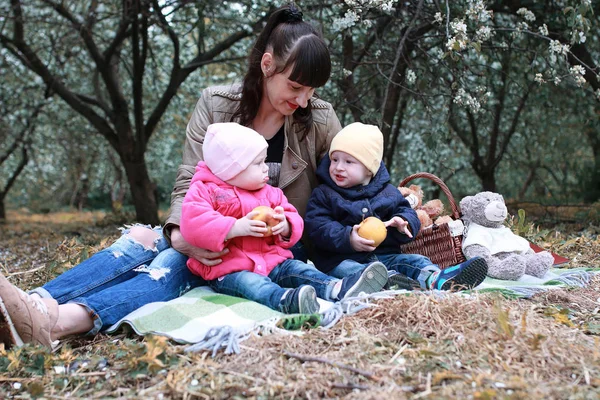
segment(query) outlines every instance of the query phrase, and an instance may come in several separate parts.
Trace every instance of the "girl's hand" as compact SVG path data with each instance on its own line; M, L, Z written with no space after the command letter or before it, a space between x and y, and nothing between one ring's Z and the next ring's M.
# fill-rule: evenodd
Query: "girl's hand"
M291 227L284 213L284 207L278 206L274 208L275 213L271 216L281 222L271 228L273 235L280 235L285 238L289 238L291 234Z
M389 220L390 221L385 222L385 226L388 227L396 227L399 232L404 234L411 238L413 237L413 236L408 227L409 226L407 221L401 218L401 217L396 216Z
M358 252L373 252L376 248L374 245L375 242L372 240L366 239L358 235L359 225L354 225L351 232L350 239L350 243L353 249Z
M262 221L256 220L251 219L260 213L256 211L252 211L244 217L238 219L230 230L226 237L227 240L231 239L235 237L246 236L263 237L267 230L266 223Z

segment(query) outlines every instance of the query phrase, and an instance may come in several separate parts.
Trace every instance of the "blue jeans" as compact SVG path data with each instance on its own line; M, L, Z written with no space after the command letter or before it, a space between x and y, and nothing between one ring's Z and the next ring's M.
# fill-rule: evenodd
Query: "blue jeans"
M333 287L339 280L323 273L313 266L294 259L288 259L278 265L266 276L247 271L235 272L208 282L210 287L218 292L233 296L245 298L259 303L276 310L280 310L279 307L282 296L289 288L295 288L307 284L315 288L317 296L323 299L330 300Z
M292 252L294 260L298 260L303 262L306 263L308 259L307 251L302 242L298 241L290 250Z
M337 278L342 278L363 269L370 263L378 261L384 264L388 270L392 270L402 274L410 278L417 280L422 288L426 289L426 279L434 272L440 270L438 265L432 263L430 259L424 256L416 254L390 254L378 255L372 254L368 264L362 264L353 260L345 260L328 273Z
M71 303L80 304L88 310L94 322L94 327L87 334L94 334L111 326L129 313L146 304L158 301L167 301L178 297L193 288L205 284L203 279L191 273L186 264L188 257L171 248L158 227L154 229L161 236L155 241L156 249L148 249L128 236L127 231L113 244L47 283L43 287L34 289L30 293L36 293L43 297L52 297L60 304Z

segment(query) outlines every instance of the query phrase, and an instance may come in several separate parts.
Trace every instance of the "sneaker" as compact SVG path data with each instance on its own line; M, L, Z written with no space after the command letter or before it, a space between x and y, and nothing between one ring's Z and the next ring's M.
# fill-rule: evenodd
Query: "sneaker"
M480 257L475 257L462 263L433 273L430 279L429 289L446 290L466 290L471 289L479 285L486 277L488 268L485 260Z
M33 297L14 286L0 273L0 343L4 344L6 349L13 346L21 346L25 343L40 344L52 349L52 342L50 334L58 319L58 303L53 299L38 299Z
M396 271L392 270L388 270L388 280L383 289L386 290L411 290L420 289L420 285L418 281L408 277Z
M281 299L279 307L281 312L288 314L314 314L319 312L320 304L318 303L315 289L312 286L304 285L297 288L288 290Z
M357 296L361 293L371 294L380 291L385 285L388 279L387 269L383 263L379 262L373 262L363 270L343 278L341 288L338 296L338 300Z

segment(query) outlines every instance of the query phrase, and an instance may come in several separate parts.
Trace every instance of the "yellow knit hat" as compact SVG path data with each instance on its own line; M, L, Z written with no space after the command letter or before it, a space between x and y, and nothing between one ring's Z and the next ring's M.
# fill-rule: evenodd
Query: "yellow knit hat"
M355 122L342 129L333 139L330 146L329 157L335 151L341 151L349 154L359 161L375 176L379 169L383 155L383 135L377 126L373 125L367 125L359 122Z

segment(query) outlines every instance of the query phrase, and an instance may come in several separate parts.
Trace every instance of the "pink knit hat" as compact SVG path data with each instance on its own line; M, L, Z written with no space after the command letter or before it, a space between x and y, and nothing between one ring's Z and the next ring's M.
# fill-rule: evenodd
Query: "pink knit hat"
M223 181L232 179L249 166L263 150L267 148L268 144L264 138L257 132L251 129L235 123L216 123L208 126L203 145L203 151L204 161L213 174Z

